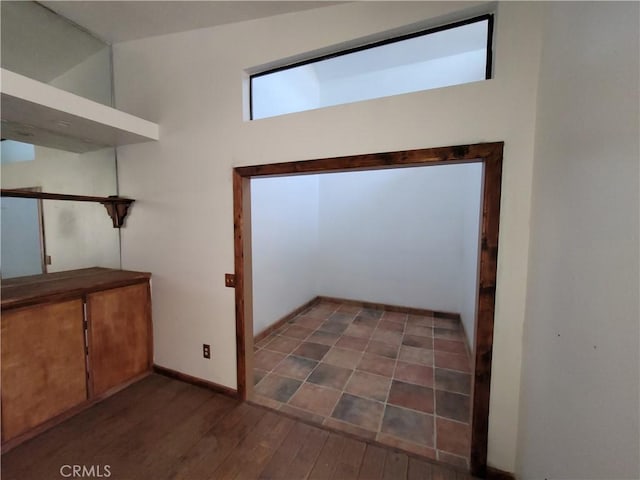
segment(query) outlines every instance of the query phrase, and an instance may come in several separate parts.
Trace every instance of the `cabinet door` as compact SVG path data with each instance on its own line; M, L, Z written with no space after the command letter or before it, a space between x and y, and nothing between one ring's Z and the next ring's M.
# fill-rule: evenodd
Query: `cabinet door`
M97 396L138 376L151 368L151 333L150 295L148 282L125 287L92 293L87 296L87 315L88 319L90 383L92 387L92 396Z
M83 320L83 303L81 299L41 305L2 312L1 324L2 424L3 441L7 441L85 401L87 397L86 359Z

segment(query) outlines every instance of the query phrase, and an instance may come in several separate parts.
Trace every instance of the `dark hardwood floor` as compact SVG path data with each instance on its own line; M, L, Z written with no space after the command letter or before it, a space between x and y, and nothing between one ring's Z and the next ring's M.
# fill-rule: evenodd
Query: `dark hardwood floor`
M2 480L40 480L72 478L74 467L87 478L109 478L113 480L180 479L187 480L277 478L289 480L304 479L357 479L465 480L473 478L467 474L398 452L313 426L258 406L238 402L205 389L154 374L9 452L2 456Z

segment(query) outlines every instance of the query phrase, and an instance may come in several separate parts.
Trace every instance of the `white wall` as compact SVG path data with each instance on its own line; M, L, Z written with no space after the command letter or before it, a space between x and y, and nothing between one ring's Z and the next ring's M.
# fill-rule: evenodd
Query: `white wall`
M469 164L320 175L319 212L319 265L318 290L321 295L458 313L461 305L464 217L467 170L474 168ZM479 196L475 201L475 211L479 209Z
M640 12L638 3L593 3L554 3L547 6L541 68L536 137L529 281L525 329L520 422L518 474L525 479L640 479L639 368L639 192L639 29Z
M256 178L251 181L251 215L253 290L253 333L257 334L263 331L275 322L317 296L318 240L318 176L306 176L265 178Z
M500 3L496 17L495 76L492 80L247 122L243 99L246 95L245 69L425 20L429 21L478 4L441 2L353 2L346 4L236 24L121 43L113 46L117 107L162 124L162 141L118 148L120 193L138 199L122 232L124 268L153 271L154 355L158 364L231 387L236 386L234 291L224 287L223 273L233 271L232 167L236 166L482 142L505 141L495 327L489 427L488 464L514 472L515 466L521 357L529 241L529 219L537 79L541 39L539 3ZM214 362L201 357L201 343L211 343Z

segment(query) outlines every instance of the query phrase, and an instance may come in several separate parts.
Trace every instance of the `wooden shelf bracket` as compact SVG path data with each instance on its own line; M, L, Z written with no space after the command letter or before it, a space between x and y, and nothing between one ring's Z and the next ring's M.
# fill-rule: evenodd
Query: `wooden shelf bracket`
M124 221L128 213L130 205L135 201L132 199L123 199L118 197L114 197L113 196L114 200L101 202L106 209L108 214L111 218L113 223L113 228L120 228L124 225Z

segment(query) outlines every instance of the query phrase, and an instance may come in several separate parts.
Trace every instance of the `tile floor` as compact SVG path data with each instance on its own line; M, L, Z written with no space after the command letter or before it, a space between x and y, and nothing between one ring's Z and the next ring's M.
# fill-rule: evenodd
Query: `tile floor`
M471 370L461 325L458 320L364 308L351 304L322 300L297 316L282 327L254 345L254 402L318 423L388 445L468 469L470 442L470 400Z

